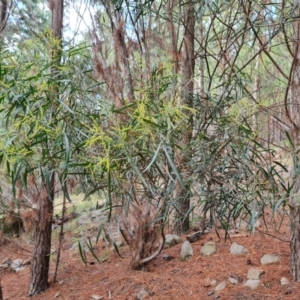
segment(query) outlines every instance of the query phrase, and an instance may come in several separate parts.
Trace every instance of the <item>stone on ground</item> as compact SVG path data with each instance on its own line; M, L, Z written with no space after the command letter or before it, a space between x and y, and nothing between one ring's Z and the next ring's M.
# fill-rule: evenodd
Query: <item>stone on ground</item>
M181 249L180 258L181 261L184 261L190 258L194 255L192 246L190 242L189 241L185 241L182 245Z
M219 283L215 288L216 291L220 291L224 289L226 287L226 283L227 282L223 281Z
M247 254L249 253L248 249L241 245L236 243L235 241L231 246L230 249L230 253L234 255L240 255Z
M260 261L262 265L267 265L274 264L280 261L280 256L278 255L269 254L265 254L261 259Z
M253 290L259 287L260 283L260 280L258 279L248 279L244 285L245 286L249 287Z
M147 290L147 289L144 288L140 290L136 298L138 300L142 300L149 296L149 294Z
M22 267L23 264L23 260L21 259L16 259L14 260L13 260L10 266L12 270L15 270Z
M200 250L200 254L203 256L210 256L214 254L215 253L217 249L216 247L216 243L214 242L208 242L203 246L202 246Z
M102 296L94 295L92 297L93 300L101 300L104 298Z
M234 278L230 277L229 276L228 281L232 284L238 284L238 280Z
M251 268L250 270L249 268L247 275L247 279L256 280L260 279L260 276L265 273L264 271L259 269Z
M175 246L177 244L181 243L182 241L180 237L176 235L170 234L166 234L165 239L165 243L164 247L166 248Z
M285 285L289 284L289 280L285 277L282 277L280 281L281 283L281 285Z

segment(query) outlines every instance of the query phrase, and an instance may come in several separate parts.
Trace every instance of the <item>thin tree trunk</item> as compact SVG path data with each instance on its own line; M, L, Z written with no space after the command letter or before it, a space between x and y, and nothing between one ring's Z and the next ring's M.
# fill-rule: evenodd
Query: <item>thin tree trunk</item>
M55 182L55 175L54 171L47 171L46 177L49 176L49 188L45 182L44 182L40 192L38 200L34 209L36 222L34 236L34 246L33 255L30 273L29 295L33 296L42 292L48 287L49 266L50 262L51 241L53 206ZM52 14L52 26L51 26L53 37L57 40L52 44L51 54L52 64L51 71L53 83L54 83L52 88L53 96L52 114L54 119L55 117L57 99L59 96L59 86L58 81L60 73L58 66L60 64L62 49L62 31L63 9L63 0L50 0L49 4ZM53 164L50 168L54 168Z
M1 279L0 281L0 300L3 300L3 295L2 290Z
M191 156L190 145L193 129L193 117L191 113L187 114L186 130L182 136L181 141L184 151L177 154L177 161L184 186L178 181L175 190L177 201L177 206L175 218L174 230L177 234L181 234L189 230L189 220L190 198L190 188L189 179L191 175L188 163ZM182 74L183 78L182 99L182 104L189 107L193 107L194 70L195 68L194 45L195 17L193 4L187 4L185 9L185 28L183 44L183 51Z
M291 252L291 262L290 271L295 281L300 282L300 204L298 195L300 190L299 154L292 149L294 158L293 175L295 182L292 195L289 202L290 209L291 229L291 240L290 244ZM300 21L297 19L294 23L294 45L293 74L293 79L291 83L291 99L286 104L286 113L289 120L292 123L293 129L291 136L295 145L299 144L300 122ZM299 5L295 12L298 16L300 12Z

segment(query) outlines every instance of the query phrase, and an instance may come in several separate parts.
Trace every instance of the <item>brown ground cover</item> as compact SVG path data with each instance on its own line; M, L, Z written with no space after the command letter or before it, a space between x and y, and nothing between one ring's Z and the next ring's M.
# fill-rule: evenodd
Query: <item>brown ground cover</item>
M98 243L95 251L103 262L99 264L91 255L87 254L89 265L85 267L77 250L63 250L58 275L58 282L50 284L49 289L44 293L35 297L36 300L53 299L58 295L57 299L79 300L92 299L92 295L101 296L105 299L136 299L138 292L145 287L149 292L149 299L162 300L192 299L199 300L214 299L251 300L274 299L278 300L285 299L300 299L300 283L294 283L289 273L289 243L279 239L288 241L289 233L288 220L284 220L280 230L280 234L272 230L261 227L254 234L246 233L232 234L230 239L225 240L223 235L220 239L215 232L209 233L201 240L193 244L194 256L189 260L182 263L179 259L181 244L165 250L154 260L150 263L147 271L133 271L129 269L130 253L127 246L121 249L122 259L102 242ZM2 282L4 299L14 299L18 300L27 299L27 291L29 276L29 266L18 274L11 271L1 271ZM19 258L29 258L31 254L10 242L0 246L0 261L7 257L14 259ZM258 289L254 290L244 286L247 272L252 266L262 269L266 272L262 277L262 284ZM201 246L208 241L215 241L217 245L217 253L210 257L202 257L199 253ZM264 266L260 266L260 259L266 253L278 254L282 257L279 264ZM242 256L234 256L230 254L230 245L234 241L248 248L250 254ZM214 291L214 287L209 284L213 279L219 282L226 280L227 287L219 293L215 292L209 296L209 292ZM281 277L286 277L290 280L290 284L284 286L280 284ZM235 278L240 282L236 285L230 284L227 280L230 276ZM55 257L51 261L51 276L53 276L55 263ZM164 260L162 255L167 253L172 256L172 260ZM25 245L25 249L30 250L31 246Z

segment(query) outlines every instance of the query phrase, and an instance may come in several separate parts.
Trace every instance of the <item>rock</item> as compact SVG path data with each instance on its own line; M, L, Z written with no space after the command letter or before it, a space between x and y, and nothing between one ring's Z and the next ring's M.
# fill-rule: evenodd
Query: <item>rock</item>
M176 242L176 244L180 244L184 242L183 241L180 236L179 236L175 234L173 234L173 236Z
M186 237L186 240L190 242L191 243L198 241L202 238L203 234L201 231L200 231L193 233L193 234Z
M92 299L95 300L100 300L104 299L104 297L96 295L92 295Z
M26 267L19 267L13 270L17 273L18 273L26 269L24 268Z
M285 285L289 284L289 280L285 277L282 277L280 281L281 283L281 285Z
M174 257L168 254L165 254L161 257L165 260L172 260Z
M10 265L12 270L15 270L19 268L23 265L23 260L21 259L16 259L12 261L11 265Z
M223 281L219 283L215 288L216 291L220 291L224 289L226 287L226 283L227 282Z
M261 258L261 260L260 261L262 265L267 265L274 264L280 261L280 255L266 254Z
M173 234L167 234L165 237L165 248L170 247L172 247L183 242L181 238L177 235Z
M210 285L215 286L217 283L218 282L214 279L210 281Z
M208 242L203 246L202 246L200 250L200 254L203 256L209 256L213 255L216 251L216 243L212 242Z
M257 288L258 288L259 284L260 284L260 280L258 279L248 279L244 285L245 286L249 287L253 290Z
M176 245L176 240L172 234L167 234L165 237L165 245L166 249L168 247L172 247Z
M234 255L240 255L247 254L249 253L248 249L243 246L238 244L235 242L231 245L230 249L230 253Z
M213 295L215 293L212 291L210 291L206 294L209 296Z
M230 283L236 285L234 284L238 284L238 280L234 278L230 277L229 276L228 280Z
M190 242L189 241L185 241L182 245L180 256L180 260L183 261L187 260L188 259L194 255L192 246Z
M257 280L260 279L260 276L265 273L264 271L259 269L251 268L250 270L249 268L247 275L247 279Z
M2 269L8 269L10 265L11 264L5 263L3 264L1 264L0 267Z
M58 298L60 296L60 292L57 292L54 296L54 298Z
M149 296L149 294L147 290L148 289L142 288L144 289L140 290L136 298L138 300L142 300Z

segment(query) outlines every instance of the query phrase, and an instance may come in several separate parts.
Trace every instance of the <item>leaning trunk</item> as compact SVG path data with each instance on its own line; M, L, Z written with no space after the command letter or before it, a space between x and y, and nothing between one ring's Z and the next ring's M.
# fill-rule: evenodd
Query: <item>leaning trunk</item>
M177 203L174 230L177 234L181 234L189 230L189 220L190 198L190 187L189 180L191 175L190 173L189 162L191 157L190 144L193 128L193 117L191 113L187 112L187 120L184 125L185 126L181 140L183 152L177 153L177 160L183 184L178 182L175 189ZM193 90L194 86L193 82L195 65L194 50L194 39L195 21L193 4L187 4L185 12L185 28L183 44L182 79L182 105L189 107L193 107Z

